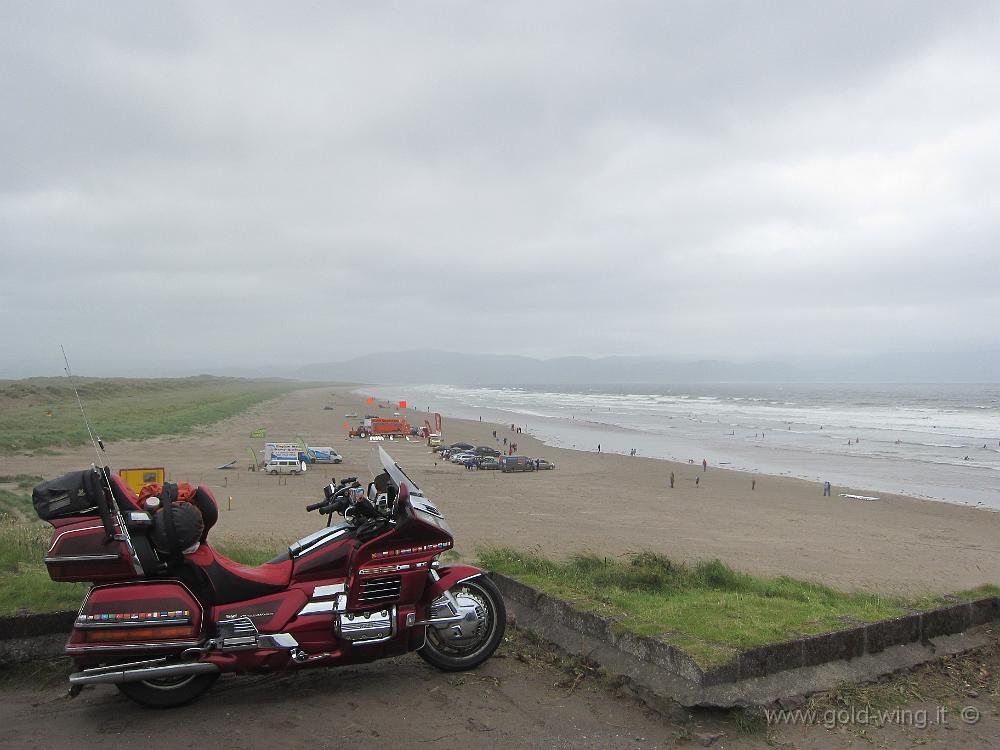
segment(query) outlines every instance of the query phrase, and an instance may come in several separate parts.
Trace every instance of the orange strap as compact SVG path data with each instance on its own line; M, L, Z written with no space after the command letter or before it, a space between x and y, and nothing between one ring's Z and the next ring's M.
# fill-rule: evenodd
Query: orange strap
M143 506L145 500L150 497L159 497L162 491L162 485L158 483L148 484L143 486L139 494L138 499L140 506ZM196 489L188 483L184 482L177 482L178 502L192 502L194 498Z

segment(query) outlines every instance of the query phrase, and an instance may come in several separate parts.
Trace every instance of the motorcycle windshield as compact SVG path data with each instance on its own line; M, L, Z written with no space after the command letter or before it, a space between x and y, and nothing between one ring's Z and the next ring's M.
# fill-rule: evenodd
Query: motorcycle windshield
M398 488L405 483L409 491L411 506L416 510L430 515L437 519L436 523L447 531L447 527L444 524L444 516L423 494L421 490L390 455L382 447L378 447L372 454L373 464L377 459L377 462L388 476L391 482Z
M383 448L380 446L373 451L373 458L377 459L377 463L387 474L397 489L404 483L407 485L411 496L423 497L423 493L415 483Z

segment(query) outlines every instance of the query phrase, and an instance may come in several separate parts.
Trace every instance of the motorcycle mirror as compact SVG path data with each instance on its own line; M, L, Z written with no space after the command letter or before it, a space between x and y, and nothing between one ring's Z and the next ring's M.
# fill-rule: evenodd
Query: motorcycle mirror
M331 482L331 484L324 487L324 493L326 500L330 500L333 496L335 492L334 486Z

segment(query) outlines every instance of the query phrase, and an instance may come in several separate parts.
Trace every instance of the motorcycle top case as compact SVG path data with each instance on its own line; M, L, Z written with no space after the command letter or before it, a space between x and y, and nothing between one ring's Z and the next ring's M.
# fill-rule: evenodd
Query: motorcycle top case
M32 501L37 514L42 520L49 521L53 519L79 515L96 514L99 503L103 496L103 490L100 484L100 475L92 469L70 472L59 478L43 482L35 487L32 494Z
M45 556L45 563L51 579L60 582L93 582L130 580L138 577L131 552L127 544L118 540L109 540L99 516L85 516L78 518L55 519L51 522L54 527L52 542ZM116 523L114 531L121 532Z

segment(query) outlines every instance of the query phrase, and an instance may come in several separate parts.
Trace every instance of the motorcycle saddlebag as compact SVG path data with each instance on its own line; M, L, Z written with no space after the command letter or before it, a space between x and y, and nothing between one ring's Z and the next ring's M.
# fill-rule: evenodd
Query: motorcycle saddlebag
M59 478L43 482L35 487L32 494L32 501L37 514L42 520L49 521L53 519L78 515L96 514L103 496L103 490L100 483L100 474L91 468L87 470L70 472Z
M78 614L66 651L71 654L102 653L110 651L148 650L152 648L170 651L174 646L178 651L191 645L199 638L203 615L201 606L192 594L182 583L170 580L127 583L96 586L89 592Z

